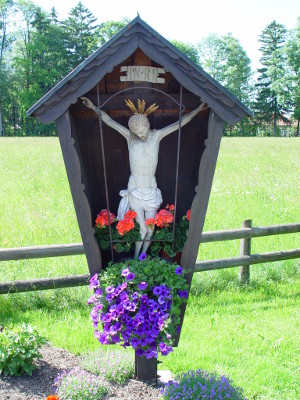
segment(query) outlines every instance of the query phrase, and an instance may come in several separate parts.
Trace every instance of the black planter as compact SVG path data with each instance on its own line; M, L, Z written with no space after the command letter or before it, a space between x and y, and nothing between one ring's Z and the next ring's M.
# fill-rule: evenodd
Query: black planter
M136 351L135 352L135 379L143 381L154 384L157 384L157 377L158 379L157 370L157 360L156 358L152 358L148 359L146 357L142 356L137 356Z

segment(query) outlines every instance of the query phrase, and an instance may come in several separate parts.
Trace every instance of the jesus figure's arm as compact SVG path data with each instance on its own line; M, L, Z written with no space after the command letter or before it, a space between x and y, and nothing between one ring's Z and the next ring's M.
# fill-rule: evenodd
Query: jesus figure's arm
M100 110L101 116L102 119L105 124L111 127L121 134L121 135L125 137L127 141L130 139L130 130L112 119L109 115L102 110ZM81 97L82 100L84 105L92 110L97 114L98 114L98 109L89 99L85 97Z
M205 103L201 103L201 105L199 106L194 110L187 114L182 117L181 122L181 127L182 127L192 120L199 112L204 110L208 108L208 107ZM175 131L179 128L179 121L176 122L166 127L156 131L159 136L159 140L161 140L166 136Z

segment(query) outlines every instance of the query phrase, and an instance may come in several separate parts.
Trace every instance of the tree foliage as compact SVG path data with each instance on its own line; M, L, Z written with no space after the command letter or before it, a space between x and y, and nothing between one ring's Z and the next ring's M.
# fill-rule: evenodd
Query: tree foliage
M198 46L200 55L200 63L204 69L208 73L232 93L241 101L250 107L251 91L251 78L252 74L250 64L250 60L245 51L237 39L235 38L230 33L221 37L215 34L211 34L202 40ZM246 127L250 128L248 120L242 122L235 128L236 132L240 132L244 136ZM226 128L226 133L231 135L235 134L231 125ZM249 134L249 129L247 129L247 134Z
M91 53L97 49L99 42L98 35L99 27L96 23L97 19L80 1L70 12L67 20L62 23L63 30L65 37L65 43L68 53L68 60L71 67L74 68L90 55Z
M280 119L286 122L287 118L287 114L291 111L288 103L284 101L287 89L285 77L286 61L286 54L284 50L287 34L287 29L282 25L273 20L263 31L259 38L261 45L260 50L262 54L260 61L262 68L257 69L259 74L256 86L257 90L257 94L254 106L257 116L261 121L273 124L273 136L276 136L277 121Z
M300 18L298 18L297 28L291 32L291 36L288 42L286 47L288 60L288 66L287 85L289 88L288 93L285 100L290 102L291 106L293 110L293 115L297 123L296 136L299 136L300 107Z
M61 21L58 17L54 6L49 13L37 6L33 0L0 0L0 135L55 135L54 125L41 125L37 119L25 117L27 110L75 67L129 23L128 19L124 18L120 21L104 21L98 22L96 18L81 1L71 9L67 18ZM256 111L256 119L246 119L235 127L227 126L224 134L233 135L256 135L259 127L260 132L271 124L275 133L278 119L298 121L298 133L299 135L300 101L299 65L300 61L300 22L295 30L289 36L284 26L274 21L260 34L261 52L261 67L258 71L258 77L255 88L249 58L237 39L230 34L219 37L215 34L210 34L200 42L198 46L174 40L172 42L175 46L194 62L200 66L241 101Z
M176 47L183 53L191 59L194 63L198 64L200 63L199 58L199 54L197 49L194 45L182 42L176 40L172 40L171 43Z

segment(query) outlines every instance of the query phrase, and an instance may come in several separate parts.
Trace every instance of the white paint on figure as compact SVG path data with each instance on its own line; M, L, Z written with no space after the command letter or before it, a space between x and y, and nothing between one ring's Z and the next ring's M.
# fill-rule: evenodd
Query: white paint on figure
M165 137L179 128L179 121L159 130L151 130L149 121L147 116L158 108L155 104L151 105L145 112L145 102L138 101L138 110L129 99L125 104L135 113L130 118L128 123L129 129L110 118L108 114L99 109L103 122L117 131L127 140L131 175L130 175L127 189L120 192L122 199L119 206L118 215L118 219L122 219L125 213L129 209L136 211L137 215L136 219L140 226L140 232L142 241L136 242L135 251L135 257L137 258L141 252L146 252L150 244L150 239L153 232L145 223L146 219L154 217L162 202L161 191L157 188L157 184L155 176L158 160L159 148L160 141ZM181 126L185 125L192 120L192 118L207 107L203 102L199 107L182 117ZM98 109L87 97L81 97L84 105L98 114Z

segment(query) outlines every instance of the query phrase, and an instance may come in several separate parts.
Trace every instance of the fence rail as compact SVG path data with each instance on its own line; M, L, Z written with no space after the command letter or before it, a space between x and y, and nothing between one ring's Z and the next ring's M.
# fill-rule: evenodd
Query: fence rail
M229 230L206 232L201 235L201 243L241 239L241 254L237 257L223 259L207 260L195 263L195 272L199 272L240 266L239 275L239 281L242 283L248 283L250 279L250 264L268 263L283 260L300 258L300 249L258 254L251 254L251 239L254 238L274 235L296 233L300 232L300 223L279 225L263 227L252 227L252 220L247 220L242 223L242 228ZM40 246L18 248L0 249L0 261L6 261L66 256L86 254L82 243L60 245ZM87 285L89 278L88 274L82 275L74 275L59 277L20 281L0 282L0 294L12 293L37 290L42 290Z

